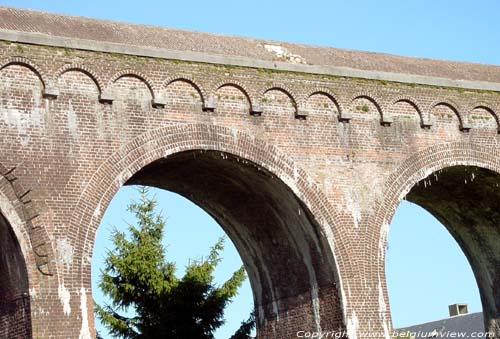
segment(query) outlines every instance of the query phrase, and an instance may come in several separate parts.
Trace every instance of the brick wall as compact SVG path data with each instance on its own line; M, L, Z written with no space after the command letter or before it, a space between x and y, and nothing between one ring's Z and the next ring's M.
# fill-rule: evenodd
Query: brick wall
M198 204L215 214L247 206L266 211L268 236L259 238L250 220L238 219L237 227L227 230L239 250L250 274L259 316L259 335L263 338L291 338L297 330L337 330L345 327L353 338L364 330L383 330L391 326L384 270L384 252L388 224L397 205L413 186L432 173L452 165L477 166L500 172L498 145L500 95L496 92L431 86L160 59L4 42L0 42L0 159L4 204L13 210L5 219L19 218L20 236L25 238L33 333L35 338L87 338L93 332L90 281L90 267L95 232L110 200L122 184L145 181L192 195ZM247 200L230 202L203 196L204 184L185 186L201 179L199 169L206 165L207 176L221 182L215 193L248 194ZM166 170L183 151L197 160L182 163L181 172L169 172L171 176L139 175L148 164ZM198 155L200 149L221 155L218 161Z

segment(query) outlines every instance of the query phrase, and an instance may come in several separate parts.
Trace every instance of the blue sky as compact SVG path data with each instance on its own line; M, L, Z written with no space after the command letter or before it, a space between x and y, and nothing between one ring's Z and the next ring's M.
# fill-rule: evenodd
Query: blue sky
M178 276L183 276L188 260L208 255L210 246L217 242L218 238L225 234L217 223L203 210L188 200L174 193L157 189L153 189L149 192L157 198L159 209L166 220L165 238L163 242L167 251L167 259L176 263ZM98 279L107 247L112 249L112 245L109 240L114 226L122 230L126 229L126 222L133 223L134 219L130 213L126 212L126 207L132 199L139 200L139 195L135 187L122 187L113 199L104 216L97 234L92 263L92 282L94 298L99 302L105 300L98 287ZM251 288L247 279L241 288L239 294L226 309L227 319L227 324L217 332L217 339L228 339L239 326L241 321L248 318L253 306L253 300ZM223 260L215 272L216 279L220 284L230 278L231 274L240 267L242 263L238 253L229 239L227 239L223 256ZM104 334L104 330L100 329L101 334Z
M423 57L500 64L500 22L498 18L500 3L496 0L478 0L474 1L456 0L326 0L292 1L274 0L220 1L202 1L186 0L180 1L126 0L44 1L11 0L0 2L7 5L78 15L138 23L158 25L217 33L265 38L295 42Z
M500 65L500 0L455 1L419 0L361 1L357 0L315 1L151 1L94 1L18 1L2 1L4 5L30 8L62 13L234 35L238 35L344 48L422 57L466 61ZM436 220L420 208L409 203L402 203L391 225L387 263L389 293L394 325L398 327L446 317L448 304L460 302L468 303L471 311L479 311L481 307L476 284L469 265L454 240ZM222 232L212 219L188 201L168 192L159 192L158 197L168 221L166 242L171 260L177 260L181 269L188 258L204 254ZM129 188L123 188L118 194L107 211L98 235L97 248L102 252L108 237L106 230L109 224L123 225L123 211L134 191ZM247 314L252 302L251 292L247 284L240 297L231 307L228 327L219 332L218 339L226 338ZM228 244L224 262L218 275L221 281L239 266L238 255ZM102 255L96 250L95 259Z

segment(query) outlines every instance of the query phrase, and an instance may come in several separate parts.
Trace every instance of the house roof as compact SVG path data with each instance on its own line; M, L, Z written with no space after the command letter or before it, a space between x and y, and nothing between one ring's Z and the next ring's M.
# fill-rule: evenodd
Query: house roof
M471 338L471 332L485 332L483 316L482 312L476 312L478 313L473 313L461 315L439 320L416 325L398 329L397 331L405 332L408 331L416 334L415 339L438 337L436 338L451 337L448 333L457 333L456 338ZM463 337L458 335L458 333L466 333Z
M317 46L213 34L152 26L133 24L102 20L7 7L0 7L0 31L32 33L45 36L68 38L75 40L101 42L176 51L193 52L230 57L238 57L261 61L279 61L291 64L303 64L330 67L344 67L350 69L384 72L479 82L500 83L500 66L418 58Z

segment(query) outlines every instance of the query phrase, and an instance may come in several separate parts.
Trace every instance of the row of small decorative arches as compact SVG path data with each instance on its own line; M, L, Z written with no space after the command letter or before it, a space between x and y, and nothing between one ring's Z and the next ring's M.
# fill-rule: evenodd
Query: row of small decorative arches
M358 99L366 99L375 106L379 114L381 125L388 126L394 121L389 107L401 103L406 103L413 107L418 114L422 128L428 128L432 126L433 122L429 112L437 106L444 106L452 110L458 118L461 130L468 131L471 127L467 118L468 113L476 109L482 109L492 115L496 122L498 131L500 134L500 118L490 104L482 103L471 105L465 108L451 99L437 99L425 108L414 98L405 96L392 97L387 104L381 104L381 100L376 100L376 95L372 93L358 93L351 96L346 100L342 100L329 89L324 87L318 87L311 89L303 95L299 95L283 83L273 83L260 90L247 90L245 85L233 80L220 82L208 90L201 86L198 81L189 76L173 76L166 79L158 86L151 81L142 73L130 69L121 71L113 75L108 82L104 81L91 69L85 65L67 64L60 68L52 77L47 75L35 64L31 60L21 57L12 57L0 63L0 70L12 65L18 65L26 67L35 73L42 83L44 97L55 98L59 95L58 80L65 72L74 71L83 73L93 80L99 92L101 102L112 102L114 98L111 89L116 81L125 77L132 77L144 82L151 94L153 107L160 108L166 106L167 100L160 95L160 90L177 81L187 82L197 91L200 96L204 110L209 111L215 110L217 105L216 91L225 86L233 86L243 93L250 106L250 114L259 115L263 112L262 107L262 100L267 92L274 90L284 93L291 101L295 109L295 117L305 119L308 115L307 100L314 95L323 95L330 99L337 109L340 121L348 122L352 117L349 107Z

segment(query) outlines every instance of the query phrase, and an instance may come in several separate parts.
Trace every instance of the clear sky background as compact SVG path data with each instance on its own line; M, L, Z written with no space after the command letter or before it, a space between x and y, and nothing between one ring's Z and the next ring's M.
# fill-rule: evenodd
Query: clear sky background
M151 189L150 193L157 198L159 210L166 219L165 237L163 242L167 251L167 260L175 262L177 266L177 274L180 278L185 273L185 267L190 259L198 258L208 254L211 246L215 244L219 238L225 234L218 224L209 215L196 205L175 193L158 189ZM120 230L126 230L126 222L134 223L134 219L130 213L126 211L126 207L132 199L138 201L140 197L135 186L128 186L120 189L113 199L105 213L96 237L92 266L92 284L94 297L100 304L105 299L98 287L98 281L105 254L107 248L111 249L113 245L110 241L111 231L115 225ZM216 335L216 339L228 339L240 325L241 321L248 318L253 307L253 297L248 278L241 287L239 294L227 308L225 312L227 321L225 325L219 329ZM231 277L232 273L238 269L242 264L241 260L231 241L227 239L225 245L225 249L222 255L223 259L215 272L216 282L222 283ZM106 332L99 323L97 327L103 336Z
M500 65L500 0L465 0L419 0L361 1L357 0L303 1L174 1L130 0L114 1L27 1L1 1L6 5L84 16L226 34L244 36L412 56L486 63ZM454 303L468 303L470 311L480 311L481 307L476 284L466 259L451 236L434 218L418 207L404 202L399 208L391 225L387 263L388 287L394 325L399 327L447 317L447 305ZM222 232L213 220L194 205L172 193L159 191L158 199L168 221L166 242L170 258L177 261L181 270L188 258L205 254ZM97 268L105 246L109 246L109 224L120 226L127 217L124 210L135 190L124 187L116 196L106 213L98 235L93 268ZM217 339L227 339L242 319L246 318L252 303L251 292L247 283L241 294L228 311L228 325L218 333ZM240 264L238 255L228 242L225 259L218 273L221 282Z

